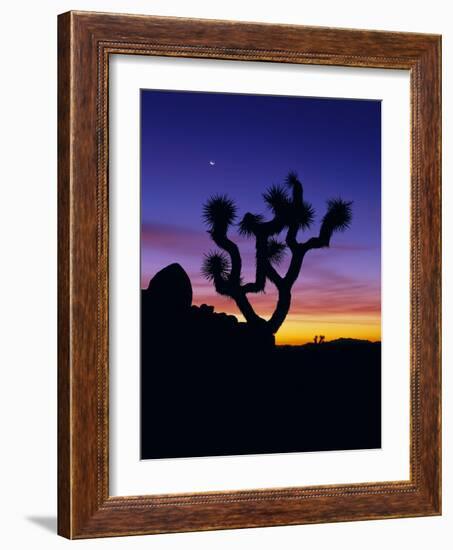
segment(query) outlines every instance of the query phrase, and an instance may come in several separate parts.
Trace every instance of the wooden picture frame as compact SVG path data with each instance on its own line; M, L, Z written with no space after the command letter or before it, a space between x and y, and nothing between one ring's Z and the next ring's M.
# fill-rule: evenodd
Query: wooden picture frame
M437 35L324 28L81 12L71 12L58 16L58 90L58 195L59 312L58 389L58 533L68 538L80 538L343 521L436 515L441 514L441 333L440 329L441 301L441 125L441 39ZM109 496L108 307L108 106L109 58L111 54L207 58L410 70L411 102L411 267L410 480L341 485L190 494L139 495L131 497Z

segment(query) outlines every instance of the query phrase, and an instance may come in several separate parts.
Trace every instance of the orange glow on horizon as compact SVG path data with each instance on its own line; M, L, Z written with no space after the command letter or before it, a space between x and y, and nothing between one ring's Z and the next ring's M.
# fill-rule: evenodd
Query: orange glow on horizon
M361 286L357 289L353 284L341 286L334 291L328 292L324 289L306 287L302 284L300 289L296 289L289 312L283 324L275 336L277 345L301 345L314 341L315 335L323 335L326 341L335 340L341 338L348 338L375 341L381 341L381 318L380 289L372 286L368 288ZM234 301L223 296L216 294L209 284L203 282L194 286L193 304L197 305L208 304L213 306L216 312L223 312L234 316L241 322L246 322ZM250 296L250 301L256 313L265 319L269 319L274 310L277 297L276 290L271 286L265 293Z
M315 335L324 335L326 341L333 340L340 338L350 338L377 341L381 341L381 327L380 316L352 316L334 315L330 316L322 315L317 316L309 315L306 316L290 314L276 335L276 343L279 345L298 345L308 343L313 341Z
M326 341L334 340L340 338L349 338L376 341L381 341L381 317L379 311L368 313L355 313L349 312L341 313L325 312L301 314L289 313L283 324L275 336L277 345L301 345L313 341L315 335L324 335ZM221 311L234 316L241 322L245 322L243 316L238 313L233 301L226 301L215 311Z

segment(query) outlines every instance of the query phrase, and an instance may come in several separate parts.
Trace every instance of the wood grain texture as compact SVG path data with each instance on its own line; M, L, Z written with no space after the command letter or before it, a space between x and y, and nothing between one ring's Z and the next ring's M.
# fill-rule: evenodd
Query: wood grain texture
M70 378L71 374L70 363L70 329L69 256L69 238L70 210L69 205L70 191L69 187L70 181L70 76L69 51L70 43L67 38L70 32L70 18L66 15L59 20L58 45L58 532L70 536L71 495L70 450L71 425L70 420Z
M67 538L76 538L356 520L441 514L440 481L440 268L441 145L440 126L440 36L400 33L141 16L70 12L59 16L59 280L59 405L58 532ZM410 70L411 77L411 419L410 481L176 495L148 495L132 497L109 497L108 480L108 61L111 54L154 55L383 68Z

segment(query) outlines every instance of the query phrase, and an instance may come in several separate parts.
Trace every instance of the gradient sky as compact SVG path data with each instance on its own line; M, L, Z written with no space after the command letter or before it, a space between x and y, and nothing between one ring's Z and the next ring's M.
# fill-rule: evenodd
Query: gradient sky
M141 90L141 215L141 286L145 289L154 274L170 263L179 262L190 276L194 291L194 304L213 304L216 310L233 314L242 319L234 302L217 294L212 284L200 275L203 253L215 249L202 221L202 205L211 194L226 193L237 202L239 219L247 212L268 214L261 195L272 184L282 183L289 170L296 170L304 187L304 198L313 204L317 215L311 229L299 233L299 242L317 234L327 198L339 197L353 201L353 222L348 232L334 234L329 249L312 250L308 253L293 292L291 311L276 336L278 344L298 344L313 340L314 335L323 334L327 340L346 337L380 340L381 284L380 280L381 184L381 105L379 101ZM254 241L238 237L234 227L229 233L240 246L244 263L243 273L245 282L254 279ZM268 318L275 308L276 293L272 284L268 283L265 294L249 295L257 313ZM286 261L278 269L284 273Z

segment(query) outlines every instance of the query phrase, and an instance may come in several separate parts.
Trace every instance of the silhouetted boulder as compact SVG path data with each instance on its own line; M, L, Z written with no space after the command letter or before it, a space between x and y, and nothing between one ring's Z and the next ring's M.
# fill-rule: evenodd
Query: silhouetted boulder
M155 275L151 280L147 289L143 294L143 299L146 303L147 307L151 308L151 313L157 315L164 315L169 316L181 313L189 309L192 302L192 287L190 279L185 270L177 263L173 263L164 268Z
M274 335L263 326L252 326L248 323L239 322L236 316L215 312L213 306L208 304L192 305L192 287L188 275L180 265L175 263L164 268L152 278L147 289L142 291L142 357L145 362L154 360L157 355L168 364L181 365L182 360L192 363L195 361L200 365L209 363L213 357L224 362L231 369L236 363L237 355L252 354L255 361L261 353L265 353L275 345ZM220 358L218 358L218 350L222 350Z

